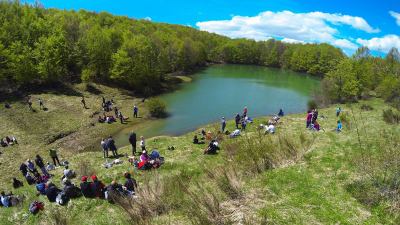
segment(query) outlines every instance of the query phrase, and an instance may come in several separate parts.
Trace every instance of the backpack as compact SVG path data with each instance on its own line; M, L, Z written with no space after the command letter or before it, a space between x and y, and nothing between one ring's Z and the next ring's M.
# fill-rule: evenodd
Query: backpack
M45 184L44 183L40 183L36 185L36 188L39 193L40 191L40 194L45 195L46 194L45 189Z
M66 196L65 192L61 192L57 195L56 200L56 202L60 205L66 205L68 203L69 199L67 195Z
M35 201L31 203L29 207L29 211L33 214L36 214L40 211L38 210L43 210L44 208L44 203L36 201Z

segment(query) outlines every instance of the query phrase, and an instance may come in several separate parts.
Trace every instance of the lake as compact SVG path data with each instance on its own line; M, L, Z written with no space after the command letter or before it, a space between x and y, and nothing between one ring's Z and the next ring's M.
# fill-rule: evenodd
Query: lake
M142 135L148 137L163 135L180 135L195 130L203 125L219 121L223 115L227 119L233 119L236 113L241 113L246 105L248 109L248 116L255 117L276 114L281 107L286 114L304 112L313 89L319 85L319 80L305 74L284 70L256 66L240 65L213 65L204 70L193 75L193 81L189 83L184 83L177 91L159 96L167 105L167 110L170 116L165 119L146 122L143 126L131 127L123 130L115 136L116 142L120 146L128 145L127 137L129 132L134 129L138 136Z

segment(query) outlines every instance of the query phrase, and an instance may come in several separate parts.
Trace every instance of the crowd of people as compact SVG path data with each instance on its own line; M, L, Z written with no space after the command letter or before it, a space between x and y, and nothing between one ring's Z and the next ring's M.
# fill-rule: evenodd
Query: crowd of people
M49 155L53 163L47 162L45 164L43 159L38 153L34 160L28 159L22 163L19 168L28 185L35 185L36 190L38 195L45 195L50 202L55 202L61 205L67 204L70 199L81 197L107 199L112 202L115 196L134 196L138 186L136 181L129 172L124 173L125 183L120 185L117 180L113 180L109 185L105 185L96 175L86 176L81 176L79 185L75 185L72 181L77 175L75 171L71 169L67 161L60 162L56 149L49 149ZM222 135L226 135L232 138L240 136L242 132L246 131L246 126L254 121L248 115L248 108L244 106L242 114L237 113L234 118L236 128L233 132L227 131L227 121L225 117L221 117L221 130L214 135L209 131L201 128L201 132L193 137L193 144L204 144L208 143L205 148L204 154L216 154L220 150L219 141L222 140ZM128 163L138 170L146 170L159 168L164 162L164 157L162 157L157 149L153 149L150 154L148 153L145 139L142 135L139 140L139 155L137 155L137 137L136 133L132 131L128 139L132 147L132 156L128 157ZM129 118L123 116L121 111L115 105L113 99L107 101L102 96L102 107L104 111L103 116L99 116L98 121L102 123L111 123L116 122L118 118L122 124ZM113 157L119 159L118 149L112 136L107 138L103 138L100 143L104 158L109 158L109 151L111 151ZM268 120L266 125L260 124L259 129L264 130L264 134L274 134L281 118L285 115L282 108L279 112ZM318 122L318 109L312 109L307 112L306 123L306 128L316 131L322 129ZM17 205L21 200L21 198L10 193L1 192L0 197L0 206L9 207ZM64 167L62 174L60 188L54 182L53 175L49 172L61 167ZM5 147L11 145L18 144L16 137L7 137L0 139L0 146ZM15 189L24 186L23 182L14 177L11 183ZM133 117L138 118L139 109L135 104L133 107ZM338 119L336 131L340 132L342 129L342 123ZM43 99L38 99L40 109L44 109ZM82 97L81 102L83 107L87 109L85 97ZM31 98L28 98L28 105L30 110L33 110ZM43 207L44 206L35 201L31 206ZM336 116L339 117L342 111L340 107L336 111ZM175 147L170 148L168 145L168 149L172 150ZM110 113L114 112L114 115L110 115Z

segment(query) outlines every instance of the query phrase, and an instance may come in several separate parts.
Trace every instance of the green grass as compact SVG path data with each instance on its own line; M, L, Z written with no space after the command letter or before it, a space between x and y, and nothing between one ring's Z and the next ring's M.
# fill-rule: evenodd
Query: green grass
M352 192L350 187L360 178L360 172L352 160L356 152L357 140L356 126L360 129L363 136L367 138L376 134L376 129L393 129L399 133L398 126L386 125L382 119L382 110L390 107L377 98L357 104L341 106L349 118L351 129L345 125L343 133L332 132L336 124L335 107L320 110L320 124L326 130L316 133L305 130L305 114L285 116L277 129L278 133L293 137L298 136L302 133L309 137L314 136L315 141L311 148L300 159L284 161L275 169L256 174L242 173L244 199L233 200L216 190L222 208L227 217L237 218L240 213L253 215L275 224L395 224L395 215L388 213L384 204L369 206L362 204ZM29 113L22 103L14 101L12 110L0 109L0 119L5 122L0 125L0 136L12 134L20 139L20 145L5 149L0 158L1 168L1 188L11 190L10 178L16 176L22 180L18 167L24 159L33 157L36 153L40 153L47 158L47 149L51 146L60 147L61 158L68 160L76 171L82 163L87 164L104 182L108 183L115 179L123 182L122 175L125 171L132 170L125 157L122 164L106 170L102 165L104 161L101 150L85 151L98 144L100 137L113 133L125 126L118 124L89 126L93 120L89 116L100 103L101 98L84 91L82 87L74 87L85 95L89 104L90 110L83 110L80 104L80 98L75 96L45 94L41 95L50 111L46 112ZM129 224L127 216L119 207L102 200L80 198L74 199L65 207L49 203L43 196L36 197L32 187L25 186L12 192L28 197L21 208L0 208L0 220L7 224L50 224L54 221L51 217L54 209L64 214L70 224ZM204 145L195 145L191 143L194 132L178 137L158 137L147 140L148 148L157 148L166 159L166 163L159 169L153 172L135 171L134 176L141 185L145 179L157 176L167 179L176 175L181 176L183 171L190 179L186 181L191 184L196 181L215 189L215 183L207 178L205 171L230 163L226 158L224 147L230 144L236 145L241 141L225 139L221 144L221 153L215 156L203 155ZM184 209L176 206L172 210L155 217L151 222L155 224L186 224L190 222ZM100 86L106 96L114 96L117 103L127 115L131 107L136 100L121 91ZM45 211L35 216L28 214L28 205L34 198L45 202ZM72 134L49 145L44 144L48 133L60 133L73 132ZM261 123L266 123L267 118L258 118L248 128L247 133L251 139L256 133L256 126ZM53 182L60 186L61 167L55 173ZM359 108L363 103L373 106L372 111L364 111ZM129 155L130 147L123 147L118 152ZM169 200L180 202L180 196L170 195ZM210 124L206 129L214 131L220 127ZM234 124L230 120L227 129L234 130ZM175 150L169 151L166 146L175 146ZM135 122L146 123L146 117ZM232 164L240 170L242 165ZM78 184L80 179L73 179L74 183Z

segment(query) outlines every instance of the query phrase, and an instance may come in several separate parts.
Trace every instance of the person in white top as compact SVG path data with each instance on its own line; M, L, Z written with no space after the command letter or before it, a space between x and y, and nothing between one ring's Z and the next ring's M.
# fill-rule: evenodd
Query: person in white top
M270 134L274 134L275 132L275 126L272 124L269 125L265 127L265 134L270 133Z
M145 141L144 137L142 136L140 137L141 141L140 139L140 144L142 151L145 150L146 150Z

